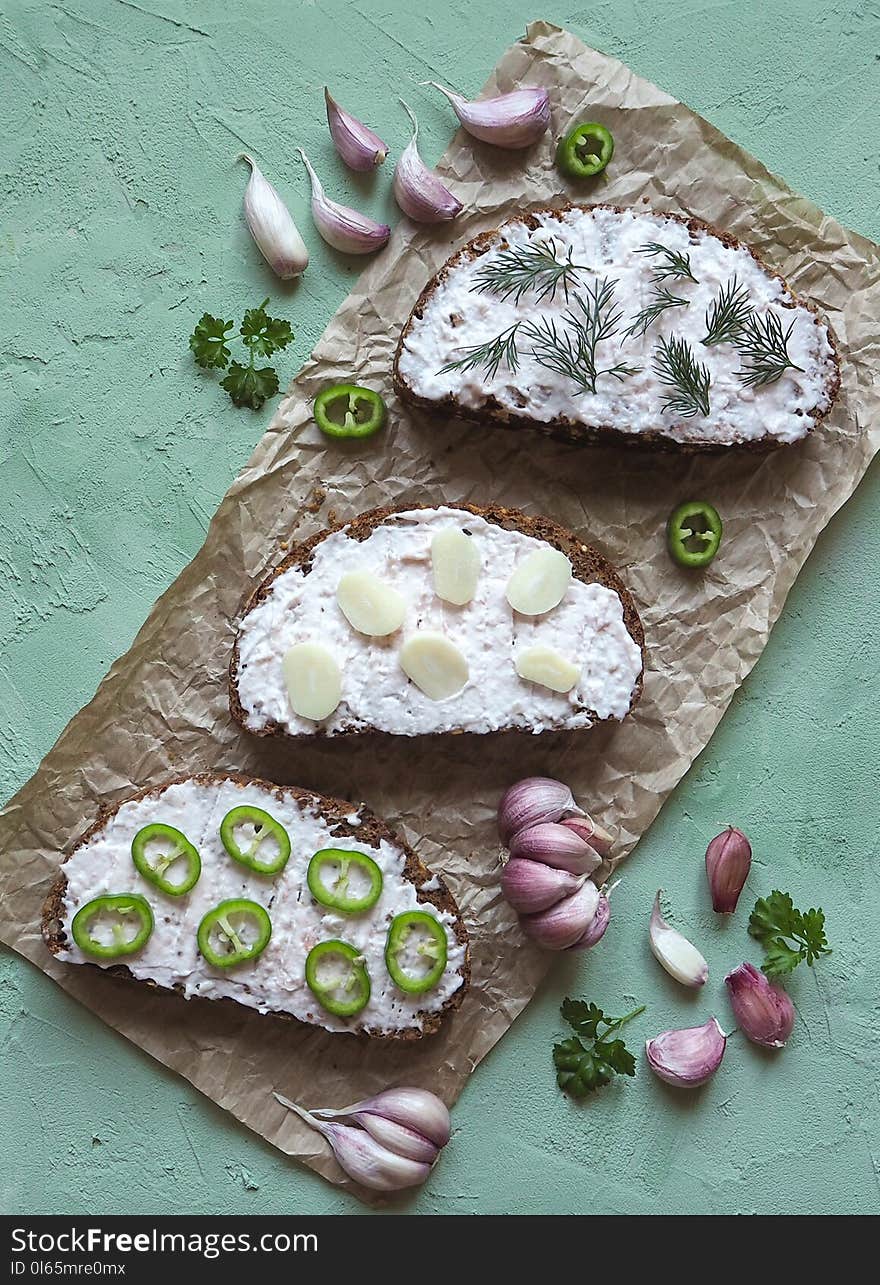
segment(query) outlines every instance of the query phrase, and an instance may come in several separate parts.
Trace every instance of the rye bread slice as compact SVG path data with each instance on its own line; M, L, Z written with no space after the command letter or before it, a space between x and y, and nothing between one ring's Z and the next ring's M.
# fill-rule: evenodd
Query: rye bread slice
M528 515L517 509L499 505L479 505L461 503L442 506L477 516L505 530L516 531L547 543L564 553L570 560L575 578L587 584L597 583L613 591L620 599L625 628L642 653L642 669L632 693L630 713L640 699L643 688L645 653L644 630L633 598L608 560L595 549L581 540L575 533L549 518ZM316 547L334 533L344 530L351 539L363 541L387 519L399 513L432 510L436 505L379 506L348 521L341 521L296 544L250 595L242 612L242 619L268 596L277 577L293 567L302 568L308 575ZM249 727L238 689L239 655L239 637L237 633L229 668L229 698L232 717L245 731L261 737L278 736L301 741L306 735L293 734L273 720L258 729ZM363 730L356 727L334 730L333 736L360 735ZM322 738L329 734L317 724L310 736ZM592 711L594 725L603 721Z
M357 808L358 824L351 822L356 807L352 803L291 786L281 786L237 773L225 774L202 773L189 777L175 777L126 797L112 806L103 807L63 860L42 908L41 931L48 950L56 956L69 944L64 925L64 902L68 880L63 867L85 845L98 834L125 803L159 797L168 786L193 782L208 786L228 783L243 787L251 785L259 787L280 800L288 797L303 806L317 808L334 837L351 837L368 848L377 848L382 840L397 847L405 856L403 878L415 887L417 900L453 916L452 930L457 941L466 948L461 970L462 984L436 1012L420 1010L415 1014L420 1023L411 1027L385 1031L359 1027L356 1018L350 1022L350 1033L373 1039L416 1040L436 1032L446 1017L460 1006L470 982L470 963L467 931L457 904L442 877L428 869L404 840L381 819L364 807ZM125 964L103 966L86 961L89 965L111 975L159 990L172 990L182 993L182 987L166 988L156 981L136 978ZM233 998L193 997L192 1002L242 1006ZM274 1011L266 1015L313 1025L291 1013Z
M688 454L734 450L763 454L789 444L770 434L747 441L728 444L707 442L681 442L670 436L659 423L655 429L631 434L612 426L590 426L564 416L545 423L524 414L517 414L490 395L485 404L477 410L462 406L451 393L436 400L417 394L400 371L400 359L407 338L416 322L421 319L436 290L461 263L475 260L502 244L506 223L478 235L454 253L425 286L400 334L393 364L393 386L400 400L433 417L458 420L477 425L532 431L576 445L606 445ZM825 380L826 408L815 407L806 413L819 425L831 411L840 388L840 362L835 336L829 323L813 303L797 295L782 274L770 267L752 247L704 220L663 212L662 217L687 228L691 232L701 232L714 236L727 247L745 250L768 276L779 281L792 299L788 307L799 306L813 314L816 324L826 328L832 355L832 370ZM557 207L545 207L507 221L511 224L522 224L533 230L541 226L541 215L559 215L575 210L587 212L598 209L639 214L659 212L604 203L585 205L571 203Z

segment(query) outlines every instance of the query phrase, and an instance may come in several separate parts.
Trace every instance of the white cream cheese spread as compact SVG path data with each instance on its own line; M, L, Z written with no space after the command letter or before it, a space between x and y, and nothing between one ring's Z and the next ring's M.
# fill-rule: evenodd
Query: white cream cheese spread
M541 616L523 616L512 609L505 594L513 571L537 550L547 550L547 543L450 506L392 514L364 540L351 539L342 529L317 544L309 572L293 567L276 576L265 598L244 616L239 633L238 694L249 729L260 730L272 722L294 736L374 729L402 736L460 730L483 733L514 726L538 733L549 727L585 728L597 719L621 719L627 714L642 668L642 653L625 626L621 601L615 592L599 584L571 580L560 603ZM319 724L293 713L281 661L291 647L317 642L333 657L341 675L341 701L333 713ZM368 637L353 629L336 602L337 586L343 574L365 570L395 588L407 605L402 628L387 638ZM467 662L465 685L446 699L434 700L407 678L400 661L401 648L417 634L443 634ZM432 574L432 543L436 534L451 527L467 532L479 555L480 565L473 597L460 607L437 597ZM577 668L577 679L569 692L561 693L525 680L517 673L517 656L543 643Z
M588 427L609 427L634 436L655 430L680 443L737 444L770 437L786 444L804 437L829 407L828 383L835 380L835 365L828 330L810 310L797 303L781 281L762 267L746 247L728 247L716 236L662 215L600 208L537 214L538 228L514 221L502 227L496 248L453 265L412 322L397 363L401 379L415 395L437 402L449 396L468 412L479 411L491 399L510 413L544 423L565 420ZM621 363L639 370L620 379L600 373L593 392L583 392L566 374L549 368L517 337L518 362L515 371L503 359L494 373L485 367L443 369L516 324L549 320L562 332L574 291L606 279L614 285L613 306L622 314L614 334L596 345L596 365L601 371ZM743 383L744 358L732 341L706 345L707 315L717 296L735 280L760 322L774 313L786 333L789 363L776 381L757 387ZM505 250L549 246L558 262L568 259L584 268L551 298L538 299L531 288L518 299L478 290L480 274ZM709 374L709 413L685 417L663 406L672 393L654 371L659 338L683 338ZM636 315L655 300L658 285L686 303L663 310L642 335L624 335ZM644 252L652 243L689 257L693 278L671 276L657 282L665 258Z
M187 997L230 998L262 1012L284 1012L329 1031L362 1030L389 1032L420 1026L419 1012L436 1013L461 986L465 948L454 935L452 916L418 900L415 887L404 878L405 853L384 839L377 846L335 833L317 808L302 807L292 795L277 797L257 784L190 782L170 784L159 795L127 802L62 866L68 883L64 898L63 923L68 944L58 957L72 963L93 962L73 941L70 924L76 912L96 896L137 892L148 900L154 916L154 931L140 953L120 959L137 979L180 989ZM395 986L386 970L384 951L389 925L395 916L414 909L432 914L445 927L448 950L447 968L435 988L420 995L408 995ZM203 916L222 901L240 897L256 902L266 908L272 923L272 937L260 957L225 970L210 966L197 950L197 929ZM323 1010L304 981L305 956L318 941L344 940L364 954L372 990L367 1006L353 1019L343 1020ZM313 853L329 847L367 853L382 870L383 886L378 902L364 914L345 914L316 903L307 886L306 871ZM182 831L201 853L201 876L188 895L168 897L139 875L132 862L131 842L140 827L158 821ZM228 811L246 803L262 808L285 827L293 849L284 870L274 878L253 873L229 857L219 838L219 824Z

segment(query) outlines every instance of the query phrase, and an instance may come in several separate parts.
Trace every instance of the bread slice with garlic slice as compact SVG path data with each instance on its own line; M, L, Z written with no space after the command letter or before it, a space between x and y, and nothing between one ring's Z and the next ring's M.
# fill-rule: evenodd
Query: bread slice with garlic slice
M748 246L694 218L608 205L536 210L477 237L455 253L425 287L400 335L394 366L395 390L404 401L428 413L516 429L532 429L576 443L602 442L689 452L739 447L761 452L804 439L831 411L840 386L839 364L832 330L813 305L802 298Z
M572 532L550 520L500 506L378 508L318 534L294 548L252 594L239 624L230 669L230 707L236 722L258 736L310 737L373 732L408 736L439 733L581 729L627 716L639 699L643 682L644 634L634 601L607 560Z
M428 870L401 838L367 808L292 787L283 787L237 775L202 774L150 788L102 811L64 860L43 910L42 931L50 952L71 965L91 963L112 974L195 998L231 1002L338 1032L411 1040L433 1033L461 1002L469 982L468 936L457 905L442 878ZM96 900L109 894L143 897L152 911L153 931L138 952L98 960L79 947L71 931L75 915ZM386 966L385 951L391 925L398 915L428 914L446 939L445 968L431 989L409 993L394 983ZM212 965L202 953L198 930L206 915L221 904L244 899L267 911L272 933L258 957L229 967ZM306 982L306 958L315 945L340 939L355 949L369 980L369 999L357 1014L343 1018L324 1008ZM313 894L308 872L312 855L329 850L365 855L381 871L379 898L367 909L349 913L322 904ZM200 856L200 875L187 893L178 896L159 890L133 863L132 842L145 826L158 824L183 834ZM260 873L232 858L221 839L220 824L235 808L258 808L287 834L291 854L275 874Z

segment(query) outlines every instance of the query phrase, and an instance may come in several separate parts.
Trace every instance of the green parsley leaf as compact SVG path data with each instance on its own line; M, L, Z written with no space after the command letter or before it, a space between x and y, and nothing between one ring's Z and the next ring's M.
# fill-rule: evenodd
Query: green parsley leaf
M235 325L233 320L225 322L204 312L189 340L189 345L194 354L197 364L204 368L225 368L231 355L227 342L227 332Z
M762 968L766 975L772 977L790 974L800 962L805 962L810 966L822 955L830 953L825 932L824 912L819 908L801 912L794 906L791 896L778 890L773 890L769 897L758 899L750 917L748 929L750 935L763 945L766 955Z
M258 369L251 366L246 367L232 360L227 376L219 383L228 392L235 406L246 406L256 410L260 410L266 400L278 393L279 385L276 371L271 366Z
M566 998L561 1006L562 1016L577 1033L593 1043L589 1048L580 1038L571 1037L553 1046L553 1057L559 1087L574 1098L580 1099L610 1082L615 1074L635 1075L635 1059L620 1038L609 1038L627 1022L644 1011L644 1005L621 1017L606 1017L603 1011L594 1004Z
M249 309L245 314L240 330L245 345L250 348L255 356L268 356L285 348L293 340L294 335L287 320L269 317L265 310L269 301L268 296L257 308Z

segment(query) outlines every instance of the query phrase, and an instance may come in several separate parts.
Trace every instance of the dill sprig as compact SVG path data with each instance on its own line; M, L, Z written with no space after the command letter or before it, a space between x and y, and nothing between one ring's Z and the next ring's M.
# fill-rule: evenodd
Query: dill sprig
M530 353L539 364L570 379L583 392L595 393L598 377L608 375L618 380L637 373L640 368L621 363L603 368L597 366L597 351L599 344L617 334L623 313L614 303L615 284L607 278L593 283L574 295L574 306L563 314L564 328L560 330L553 318L545 316L537 322L526 322L522 330L531 342Z
M652 274L655 282L660 283L669 278L685 278L697 283L697 279L693 274L690 262L690 256L671 249L659 243L648 243L636 249L636 253L657 257L661 260L652 266Z
M691 348L686 340L673 336L668 340L664 337L660 338L654 354L654 370L661 382L674 390L664 403L662 411L669 410L686 418L692 418L698 414L708 416L710 412L709 393L711 378L708 368L697 361Z
M493 379L502 363L514 374L518 368L517 333L523 323L516 322L498 335L478 345L462 347L462 357L444 366L438 373L442 374L452 370L466 371L481 367L488 379Z
M528 291L535 290L535 302L554 301L558 288L562 290L567 303L569 286L573 283L578 272L589 270L573 262L571 247L565 259L557 259L555 242L551 240L545 244L510 247L483 262L475 274L472 290L497 295L502 301L512 297L516 305Z
M789 357L787 346L794 327L794 320L784 333L781 321L775 312L769 311L763 321L753 313L746 322L737 340L737 346L742 356L747 363L737 376L743 385L751 387L765 386L778 380L786 369L802 370Z
M736 342L740 334L753 312L750 302L747 287L738 285L738 280L735 275L725 286L721 288L704 315L707 332L701 342L705 346L712 346L721 343Z
M633 319L631 323L622 333L623 338L643 336L651 324L667 309L689 305L689 300L674 295L668 290L664 288L657 288L654 292L652 302L642 309Z

